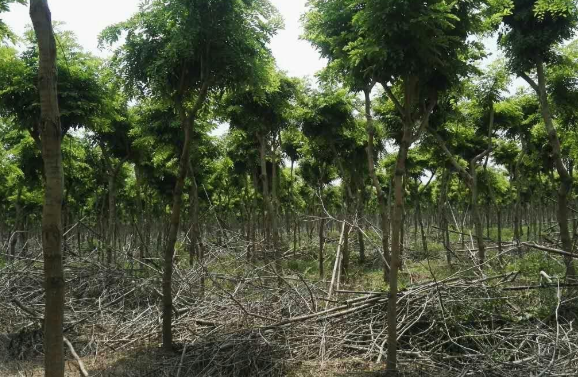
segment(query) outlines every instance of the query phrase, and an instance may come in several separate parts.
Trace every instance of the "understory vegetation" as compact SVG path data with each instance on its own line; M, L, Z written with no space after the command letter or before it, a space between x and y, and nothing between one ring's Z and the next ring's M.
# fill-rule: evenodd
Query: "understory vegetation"
M575 265L578 236L578 194L574 169L578 156L578 40L573 40L578 22L578 6L574 0L310 0L302 18L303 36L328 63L315 79L291 77L279 69L268 45L283 25L282 17L269 0L146 0L131 18L103 29L98 41L111 57L102 59L85 50L64 24L52 23L47 0L30 0L31 30L18 37L0 20L0 368L1 376L344 376L357 375L424 376L575 376L578 372L578 282ZM17 4L22 0L0 0L0 13ZM487 47L497 39L499 52Z

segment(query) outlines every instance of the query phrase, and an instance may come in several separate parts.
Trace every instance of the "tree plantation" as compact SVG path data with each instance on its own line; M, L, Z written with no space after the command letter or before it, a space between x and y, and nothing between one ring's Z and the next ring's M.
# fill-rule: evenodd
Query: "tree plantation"
M578 376L578 281L575 263L578 256L578 41L578 3L573 0L309 0L302 10L300 39L314 49L326 66L313 77L298 77L279 67L285 64L271 46L285 26L279 0L142 0L131 16L94 34L102 53L91 51L51 7L57 0L0 0L0 376L409 376ZM29 8L28 29L21 35L7 21L16 8Z

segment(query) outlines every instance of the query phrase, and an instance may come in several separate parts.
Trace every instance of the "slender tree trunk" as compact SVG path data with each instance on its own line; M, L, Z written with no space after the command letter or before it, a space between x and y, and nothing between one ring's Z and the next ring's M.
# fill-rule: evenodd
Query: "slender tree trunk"
M447 194L450 177L450 169L445 169L442 177L438 207L438 212L440 224L442 240L443 245L446 250L446 260L449 266L452 262L452 255L450 246L449 233L449 224L447 212L446 208L447 206Z
M318 254L319 270L319 275L322 280L324 276L324 247L325 239L324 235L325 221L325 217L323 213L322 212L319 228L319 250Z
M275 259L274 263L277 274L281 275L282 266L281 263L281 258L279 246L279 236L277 212L278 208L278 197L277 193L278 181L277 165L276 156L276 151L273 147L272 158L272 188L271 193L270 212L270 216L272 231L272 237L274 257ZM279 278L279 285L283 284L281 278Z
M398 272L401 265L400 257L401 249L401 235L403 216L403 204L404 200L403 179L405 172L407 156L410 145L411 129L406 124L404 132L404 136L401 142L397 158L394 176L394 209L392 223L392 233L391 262L389 274L389 287L387 317L387 329L388 333L387 344L387 367L388 371L397 371L397 303L398 281Z
M422 245L425 255L428 255L428 247L426 234L425 232L423 219L421 210L421 206L418 198L416 207L418 223L421 235Z
M483 233L483 228L481 216L479 211L478 200L478 184L476 168L476 161L472 161L470 165L470 174L471 178L470 182L471 198L472 220L473 220L476 235L478 251L478 262L481 266L485 261L485 254L486 250L484 238Z
M139 258L142 262L145 258L145 254L146 246L145 241L144 218L143 195L142 189L143 185L143 180L141 168L138 164L135 164L134 169L136 181L136 199L137 213L136 218L137 224L138 242Z
M41 119L40 123L43 165L44 169L45 187L42 220L42 240L44 260L45 286L44 337L45 371L45 377L64 377L63 327L65 283L62 259L62 221L63 177L61 146L62 133L60 121L57 92L56 44L47 0L30 0L30 16L34 27L39 49L39 68L38 85L40 96Z
M273 214L271 200L269 194L269 189L267 169L267 163L266 159L267 151L267 147L266 143L265 136L259 135L258 138L260 145L260 152L261 178L263 194L263 200L264 204L263 209L263 224L265 237L265 241L266 249L270 244L270 240L272 220L272 216Z
M172 351L172 311L173 307L172 290L172 283L173 261L180 222L181 209L182 203L182 195L190 161L191 137L192 129L196 113L200 108L204 102L208 91L208 84L205 83L202 88L194 107L189 115L183 102L178 103L179 111L179 115L184 138L182 150L179 162L178 172L174 190L167 241L164 254L163 289L163 314L162 333L163 347L165 351Z
M18 240L22 238L20 238L20 234L23 230L23 217L21 199L23 187L23 183L18 186L18 190L15 205L14 203L15 211L15 220L14 231L10 238L9 250L9 254L10 258L15 259ZM19 246L22 247L22 245Z
M190 174L192 185L191 183L190 200L191 222L190 238L189 251L189 263L191 267L194 265L194 259L199 257L198 247L199 231L199 214L198 191L198 187L194 173L193 165L190 165Z
M364 235L361 229L362 224L358 223L357 235L358 239L359 247L359 262L362 266L366 262L365 247ZM361 184L361 189L359 190L358 201L358 217L362 222L363 216L363 211L364 207L363 198L364 197L363 193L364 189L363 184Z
M112 173L108 177L108 220L107 243L107 264L112 264L114 259L116 262L116 252L114 251L116 246L116 198L115 177Z
M351 227L347 221L347 219L344 220L346 221L344 230L343 241L342 259L341 264L341 272L340 276L342 282L347 280L348 278L350 258L349 238L349 234Z
M555 164L556 169L560 178L560 183L558 191L557 212L557 220L560 230L560 238L563 250L569 253L573 253L573 248L572 241L569 230L568 213L568 197L571 192L573 183L572 178L562 159L560 141L555 127L553 123L546 87L546 79L544 69L544 63L542 58L538 56L535 59L537 71L538 84L525 77L524 77L536 91L539 99L542 116L546 127L549 143L552 150L552 158ZM573 263L572 257L565 257L566 270L567 276L574 277L576 274Z
M191 120L188 116L184 115L185 110L181 108L182 127L184 134L184 139L182 153L180 159L177 179L173 193L173 198L168 237L164 255L163 288L163 329L162 327L163 348L167 351L172 351L172 310L173 306L172 295L172 282L173 262L175 251L175 246L177 239L180 220L182 201L182 196L185 180L187 176L190 151L192 125Z
M381 222L382 238L382 246L385 263L384 264L384 280L387 281L389 277L389 273L391 264L389 246L389 213L383 191L375 170L374 153L374 142L375 128L371 111L371 91L372 87L369 87L364 90L365 98L365 113L367 124L367 133L368 139L367 150L369 174L376 192L379 208Z
M502 253L503 249L502 244L502 213L501 209L497 208L497 233L498 251L500 255L499 258L500 263L503 264L503 258Z

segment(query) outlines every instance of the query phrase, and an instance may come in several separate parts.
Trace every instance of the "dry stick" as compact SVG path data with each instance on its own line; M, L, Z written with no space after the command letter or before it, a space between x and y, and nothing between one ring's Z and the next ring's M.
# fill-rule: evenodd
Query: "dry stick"
M573 258L574 259L578 259L578 255L566 252L562 250L557 249L548 247L534 243L523 242L522 245L527 246L533 248L551 253L560 255Z
M339 279L339 273L341 266L341 247L343 240L345 229L345 221L343 221L342 226L339 242L337 247L336 258L335 262L331 281L328 295L327 299L330 300L333 293L334 285L336 283L336 279ZM339 287L339 281L337 281L337 290ZM329 301L326 302L326 309L329 304Z
M185 341L183 348L183 349L180 360L178 368L176 375L176 377L179 377L182 367L185 354L187 346L187 344Z
M89 377L89 375L82 361L76 352L73 346L69 340L65 337L63 337L64 342L67 346L68 347L70 352L77 362L77 366L79 370L83 377Z

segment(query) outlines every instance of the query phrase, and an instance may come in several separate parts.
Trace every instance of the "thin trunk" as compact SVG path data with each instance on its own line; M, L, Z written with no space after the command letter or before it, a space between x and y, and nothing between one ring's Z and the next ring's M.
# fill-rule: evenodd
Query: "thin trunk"
M323 279L324 273L324 246L325 240L324 236L325 220L324 214L321 214L321 218L319 228L319 250L318 254L319 270L319 275L321 279Z
M45 284L44 336L45 370L45 377L64 377L64 367L63 328L65 284L61 247L62 243L62 223L63 175L61 146L62 132L60 122L57 92L56 44L52 27L51 14L46 0L30 0L30 16L34 27L39 49L39 67L38 80L41 112L40 125L45 184L44 200L42 218L42 240L44 260Z
M442 178L440 192L440 196L438 206L438 212L440 224L441 232L442 242L446 251L446 260L449 266L452 262L452 255L450 246L449 233L449 224L448 217L446 209L447 205L447 196L448 188L450 177L450 170L445 168Z
M115 250L116 242L116 199L115 176L110 174L108 178L108 220L107 243L107 264L112 264L114 259L116 263L116 254Z
M265 137L259 134L258 138L260 145L260 152L261 178L263 194L263 224L265 237L265 241L266 249L270 244L270 235L272 215L272 207L271 200L269 194L269 189L267 169L266 161L267 147Z
M136 225L137 229L138 241L139 258L142 262L145 257L145 249L146 247L145 242L144 219L143 196L142 188L143 186L143 178L141 168L138 164L135 164L134 169L136 181L136 200L137 212L136 219L137 223Z
M205 82L202 88L194 108L190 114L187 114L184 103L179 102L179 114L183 136L183 143L182 152L180 157L177 178L173 194L172 206L167 241L164 254L163 289L163 314L162 333L163 347L165 351L172 351L172 311L173 307L172 290L172 283L173 261L180 222L183 190L188 171L190 157L191 137L192 129L196 113L203 104L207 94L208 86Z
M19 184L16 201L14 205L15 209L15 220L14 231L10 237L9 252L9 258L15 259L18 240L22 238L20 238L20 233L23 232L22 225L23 221L23 217L21 199L23 187L23 184ZM19 246L22 247L22 244Z
M387 370L397 371L397 302L398 280L398 272L401 266L400 256L401 250L401 232L402 230L404 193L403 188L403 179L405 171L407 156L410 145L408 125L404 131L404 136L401 143L397 158L394 177L394 207L392 223L391 267L389 273L389 289L388 298L387 321L388 338L387 339Z
M369 174L376 192L379 208L381 223L383 256L385 261L384 266L384 280L387 281L389 277L391 263L389 247L389 230L390 224L389 213L383 191L375 170L374 153L373 145L374 143L375 128L371 111L371 91L372 87L369 87L364 90L365 98L365 113L367 124L367 134L368 138L367 151Z
M503 250L502 245L502 214L501 209L497 208L497 233L498 251L500 255L499 258L500 263L503 264L503 257L501 254Z
M173 305L172 298L172 282L173 260L175 251L174 247L176 243L180 222L180 218L182 202L182 196L185 180L187 175L189 159L191 138L191 131L192 125L189 117L184 114L185 110L181 108L182 126L184 134L184 140L177 178L173 194L173 198L169 229L168 239L164 255L163 288L163 325L162 329L163 347L166 351L172 351L172 309Z
M349 234L351 227L349 223L345 219L345 228L343 236L343 245L341 267L341 272L340 276L342 282L347 280L348 278L349 267L350 259L349 238Z
M191 185L190 198L191 224L190 233L189 256L189 263L191 267L194 265L194 259L199 257L198 247L199 233L199 214L198 191L198 187L194 173L194 170L191 164L190 169Z
M281 265L281 258L279 246L279 235L277 219L278 202L277 187L278 187L277 180L278 178L277 171L276 150L273 147L272 156L272 185L270 207L270 217L272 232L272 236L274 259L274 264L277 274L281 275L282 266ZM279 277L279 285L282 285L282 281Z
M359 262L362 266L366 261L365 248L364 237L363 233L361 229L361 225L359 222L357 232L359 247ZM364 207L363 198L364 197L363 193L364 189L363 185L361 185L361 189L359 190L358 203L358 218L361 220L363 217L363 211Z
M538 83L530 82L531 86L536 90L540 104L542 116L546 127L550 146L552 150L552 156L560 179L560 183L558 191L557 212L557 219L560 230L560 238L563 250L569 253L573 252L572 240L570 236L568 220L568 197L571 192L573 183L572 178L562 159L560 141L555 127L553 123L546 87L546 79L544 69L544 63L541 57L536 57L536 63ZM565 257L566 270L567 276L574 277L576 274L573 263L572 257ZM527 81L531 81L526 76L524 77Z
M472 161L470 165L470 171L471 181L470 185L471 195L471 199L472 219L474 223L475 232L477 240L478 254L478 262L481 266L485 261L485 243L483 233L483 229L482 222L479 210L478 201L478 184L476 168L476 162Z

